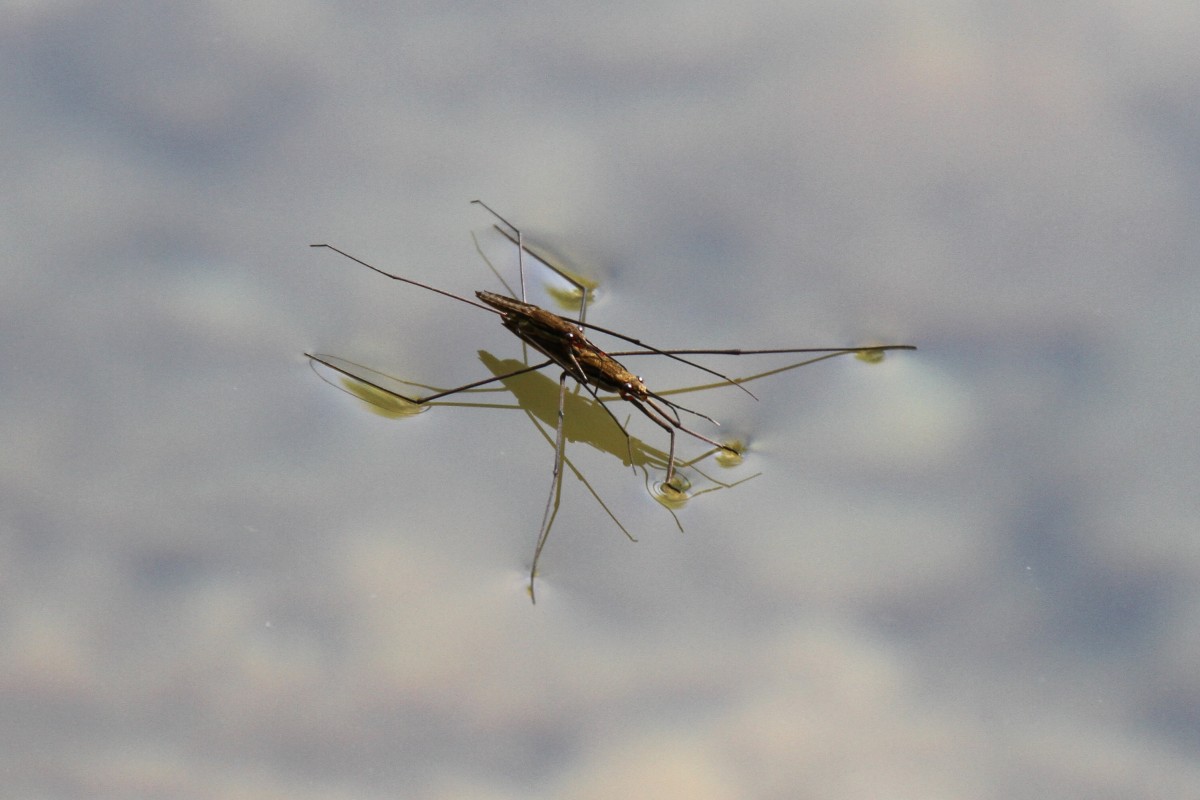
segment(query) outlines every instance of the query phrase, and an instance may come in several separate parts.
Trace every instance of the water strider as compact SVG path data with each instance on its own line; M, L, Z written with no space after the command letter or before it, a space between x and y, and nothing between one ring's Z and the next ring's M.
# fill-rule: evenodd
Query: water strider
M632 458L632 444L628 433L600 398L599 392L608 392L625 401L667 433L669 440L663 492L684 492L677 483L675 449L677 431L681 431L732 456L740 455L733 445L716 441L682 424L681 411L718 425L712 418L674 402L648 388L642 379L617 360L617 356L659 355L674 359L721 379L711 387L732 385L754 397L742 384L751 378L733 379L689 359L684 356L822 353L821 357L804 363L852 353L875 360L888 350L914 350L912 345L887 345L859 348L699 349L661 350L629 336L584 321L589 287L526 248L520 230L480 200L474 200L508 228L495 227L517 245L521 293L520 300L486 290L474 293L479 302L385 271L328 244L312 244L313 248L327 248L388 278L413 285L498 315L505 328L547 358L542 362L420 397L410 397L371 383L374 388L419 407L437 399L554 365L561 369L554 449L555 455L551 487L543 515L530 572L530 597L536 603L534 587L538 563L552 525L562 482L564 455L564 411L568 376L589 393L624 434ZM574 320L525 301L524 253L528 252L571 284L580 292L580 315ZM621 339L642 349L608 353L589 340L585 328ZM363 380L319 355L306 354L310 359L358 380ZM801 364L797 364L752 377L763 377Z

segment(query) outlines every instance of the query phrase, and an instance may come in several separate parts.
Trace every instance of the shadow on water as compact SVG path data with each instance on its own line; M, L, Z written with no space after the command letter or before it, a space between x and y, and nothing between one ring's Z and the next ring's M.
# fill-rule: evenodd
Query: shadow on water
M552 449L557 427L559 382L538 371L523 371L529 366L517 359L500 359L484 350L477 355L493 377L482 384L419 405L415 400L444 392L444 388L401 379L345 359L321 354L312 356L314 369L325 381L365 402L373 413L392 419L412 417L433 407L490 409L520 411L525 414ZM564 397L563 430L567 444L586 445L618 460L622 465L641 472L649 494L672 514L679 529L683 529L676 513L692 497L735 486L757 477L758 473L731 482L721 481L698 466L711 457L722 469L737 466L740 460L720 457L726 452L712 447L689 461L677 461L676 485L667 486L650 476L667 472L668 453L629 433L601 403L621 400L617 397L603 397L600 401L574 388L569 389ZM565 469L573 474L628 537L635 540L570 457L569 447L563 461Z

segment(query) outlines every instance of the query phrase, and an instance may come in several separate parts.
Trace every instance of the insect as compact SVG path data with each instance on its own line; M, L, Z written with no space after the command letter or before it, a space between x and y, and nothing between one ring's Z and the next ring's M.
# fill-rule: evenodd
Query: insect
M600 396L601 391L625 401L669 436L663 492L684 492L677 479L676 432L682 432L733 456L741 455L733 444L717 441L685 425L681 414L688 414L716 425L716 421L701 412L683 406L650 389L643 380L625 367L617 357L654 354L674 359L720 379L714 386L731 385L754 397L742 384L749 378L734 379L687 358L700 355L823 354L816 360L854 353L866 358L881 357L885 350L914 350L912 345L884 345L861 348L695 349L660 349L634 338L585 321L589 287L527 248L520 230L480 200L473 200L503 224L493 226L517 246L521 300L484 290L475 292L476 301L378 268L330 244L312 244L313 248L326 248L389 279L409 284L498 315L504 327L543 356L545 361L416 398L374 384L321 356L305 353L311 360L418 407L438 399L555 365L561 369L554 445L555 455L550 493L543 514L530 570L529 597L536 603L534 586L541 553L548 539L561 486L564 461L564 411L569 378L585 389L621 430L632 455L632 439ZM577 318L567 318L526 301L524 256L527 252L573 285L580 294L580 311ZM641 349L607 352L589 340L586 330L596 331L630 343Z

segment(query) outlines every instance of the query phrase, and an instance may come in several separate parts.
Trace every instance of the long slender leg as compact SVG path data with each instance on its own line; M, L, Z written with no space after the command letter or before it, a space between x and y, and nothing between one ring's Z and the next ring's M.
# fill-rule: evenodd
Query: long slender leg
M580 292L580 315L577 321L581 324L586 324L586 313L589 302L589 294L592 288L562 268L554 264L544 256L529 247L522 244L507 231L499 226L493 226L513 244L524 247L524 251L541 263ZM502 218L498 216L510 229L512 225Z
M669 442L667 476L665 483L671 484L675 473L675 422L656 409L657 414L650 411L647 407L649 400L644 402L634 397L627 397L626 400L648 418L668 433Z
M666 483L670 484L675 472L674 448L675 444L675 431L679 430L721 449L732 452L736 452L733 448L705 436L683 425L677 417L668 413L651 397L640 399L632 397L624 398L647 417L669 433L670 439L670 446L668 460L668 470Z
M916 350L916 346L906 345L881 345L875 346L832 348L795 348L749 349L734 348L720 349L674 349L668 350L648 349L632 351L610 351L609 355L615 357L624 357L638 355L674 355L678 354L705 355L737 355L786 354L813 353L826 353L832 356L856 353L869 353L893 350Z
M532 366L528 366L499 376L494 376L453 388L435 393L422 398L412 398L389 389L340 367L332 363L319 355L304 353L308 358L352 379L372 387L380 391L415 405L422 405L434 400L467 390L537 370L549 365L552 361L548 360Z
M683 425L677 415L673 416L665 412L652 396L644 401L647 406L663 418L663 420L673 428L686 433L700 440L727 451L737 452L730 447L707 437Z
M798 349L772 350L768 351L752 350L723 350L699 351L706 354L731 355L754 355L768 353L814 352L823 354L802 361L773 368L755 374L736 377L723 381L704 384L698 384L654 392L655 397L672 405L677 405L666 400L665 396L696 392L723 387L732 384L742 384L758 380L822 361L846 355L876 353L889 350L912 350L917 348L901 344L853 349ZM612 356L657 355L654 351L641 350L608 353ZM693 413L698 413L678 405L680 409ZM685 351L691 353L697 351Z
M666 486L673 487L676 467L675 456L675 447L676 441L675 430L672 428L668 428L669 439L668 462L668 471L666 479L664 482Z
M556 501L560 496L562 483L562 464L564 456L565 443L564 424L565 416L564 412L568 373L564 371L560 377L559 403L557 414L557 427L555 441L555 455L551 486L543 516L530 573L530 594L532 603L537 603L534 588L538 563L542 551L547 540L558 505Z
M518 248L518 257L520 284L520 298L522 302L527 302L525 275L523 264L523 256L526 251L521 231L480 199L470 201L474 204L480 205L510 229L516 236L515 242ZM511 241L512 237L504 230L500 231Z
M310 247L317 248L327 248L390 279L413 285L485 310L499 315L497 310L485 305L441 289L407 278L390 273L343 251L333 245L321 243L323 244L311 244Z

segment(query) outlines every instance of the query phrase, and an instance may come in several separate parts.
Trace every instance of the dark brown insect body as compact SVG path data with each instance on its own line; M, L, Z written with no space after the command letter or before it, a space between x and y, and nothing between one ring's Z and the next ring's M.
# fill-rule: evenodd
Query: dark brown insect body
M643 400L649 397L649 391L641 379L589 340L579 326L538 306L486 291L476 291L476 296L485 303L501 312L502 324L510 331L556 363L578 382L592 385L627 399L631 396Z

